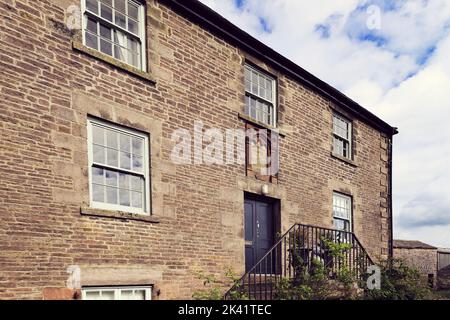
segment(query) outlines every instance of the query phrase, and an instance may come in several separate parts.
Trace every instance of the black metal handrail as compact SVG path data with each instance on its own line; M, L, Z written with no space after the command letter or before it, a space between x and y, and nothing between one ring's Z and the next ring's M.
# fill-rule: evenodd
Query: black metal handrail
M354 233L309 225L295 224L283 235L279 239L269 250L241 279L237 281L231 289L227 291L224 297L227 300L240 299L244 297L251 300L271 300L275 298L277 286L284 280L290 280L299 278L301 272L311 272L320 262L330 279L337 276L344 267L353 274L357 280L364 280L368 266L373 265L372 260L357 238ZM337 254L333 249L333 244L345 244L349 244Z

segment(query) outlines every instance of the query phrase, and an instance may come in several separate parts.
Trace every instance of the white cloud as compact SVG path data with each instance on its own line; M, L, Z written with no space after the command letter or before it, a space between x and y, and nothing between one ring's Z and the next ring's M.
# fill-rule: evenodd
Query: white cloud
M239 10L233 0L202 0L208 5L245 30L320 78L333 85L393 125L398 126L401 133L395 137L394 178L394 192L395 232L398 237L425 241L435 245L450 247L450 187L447 183L450 179L450 124L450 58L450 0L350 0L346 1L324 0L312 1L301 0L247 0ZM366 25L367 15L366 7L371 4L378 4L382 10L380 30L369 30ZM260 19L270 26L270 32L264 32Z

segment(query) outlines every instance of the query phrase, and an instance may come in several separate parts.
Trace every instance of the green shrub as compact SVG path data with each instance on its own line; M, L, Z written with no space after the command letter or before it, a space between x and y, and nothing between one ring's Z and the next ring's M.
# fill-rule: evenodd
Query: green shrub
M416 300L431 299L433 296L431 290L422 277L419 271L406 265L402 260L392 259L384 260L380 265L381 271L381 289L367 290L366 293L365 298L369 300Z
M203 285L207 288L203 290L195 291L192 297L196 300L223 300L224 291L223 293L224 284L220 281L213 275L206 275L201 271L196 272L199 279L203 280ZM241 292L240 287L240 279L234 271L230 267L226 271L225 275L228 281L225 286L234 288L230 292L230 298L233 300L248 300L247 296Z

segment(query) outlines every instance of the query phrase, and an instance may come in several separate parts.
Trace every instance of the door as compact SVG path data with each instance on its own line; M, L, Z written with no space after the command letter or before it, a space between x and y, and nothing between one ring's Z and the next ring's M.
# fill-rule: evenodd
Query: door
M273 204L269 201L246 198L245 203L245 258L246 272L250 270L269 250L273 246L275 238L275 223L274 208ZM273 263L264 263L260 272L270 272L272 268ZM264 270L266 265L268 270Z

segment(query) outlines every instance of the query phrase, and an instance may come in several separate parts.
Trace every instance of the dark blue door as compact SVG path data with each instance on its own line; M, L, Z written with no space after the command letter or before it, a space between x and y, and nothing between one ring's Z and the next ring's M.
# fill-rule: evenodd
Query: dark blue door
M249 271L269 250L274 245L275 232L275 228L273 207L272 203L250 199L245 199L245 257L246 271ZM264 273L266 264L262 264L264 269L259 271ZM267 268L271 267L272 263L267 264ZM271 270L267 270L268 273Z

